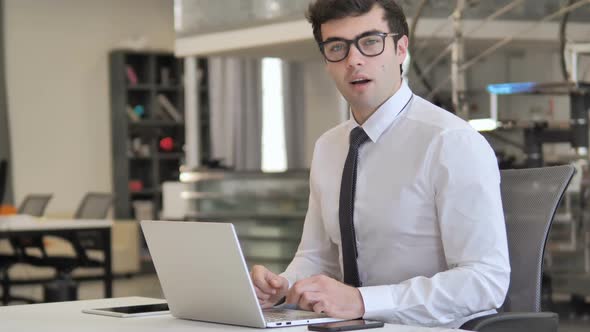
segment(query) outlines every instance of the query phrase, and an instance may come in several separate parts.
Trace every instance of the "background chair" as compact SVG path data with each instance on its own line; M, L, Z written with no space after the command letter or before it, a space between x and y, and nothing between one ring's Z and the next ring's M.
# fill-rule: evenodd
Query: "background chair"
M76 212L73 219L102 219L106 218L109 210L112 204L113 198L112 194L108 193L89 192L85 196L80 203Z
M43 216L46 208L49 202L52 198L52 194L29 194L24 199L18 208L16 213L39 217ZM46 254L42 236L18 236L10 239L11 245L21 258L27 257L27 250L31 248L39 250L44 257Z
M105 219L112 203L112 195L107 193L95 193L91 192L86 194L80 203L74 215L74 219ZM76 237L66 237L65 240L70 241L77 254L84 256L86 249L102 249L102 245L99 233L91 231L78 232ZM27 249L33 247L41 250L41 260L48 261L56 257L50 258L47 254L44 246L42 236L34 239L28 238L23 240L19 239L12 241L12 246L33 264L38 265L43 263L27 254ZM43 214L43 211L52 195L29 195L24 201L19 208L19 213L28 214L38 216Z
M465 323L460 329L487 332L537 331L542 332L557 332L558 318L557 314L549 312L541 312L541 286L544 250L553 219L559 203L575 171L572 165L562 166L501 171L501 192L506 223L510 262L512 271L508 293L504 303L497 314L479 317Z
M10 291L12 283L9 274L9 270L15 263L28 263L27 254L27 248L33 248L38 249L45 256L45 249L43 245L43 241L41 236L19 236L10 238L10 242L14 255L0 255L0 279L2 286L2 303L5 304L16 301L21 302L32 303L35 301L26 297L11 296ZM52 199L52 194L34 194L26 196L17 211L20 214L26 214L34 216L42 216L48 203Z
M108 193L89 192L84 196L74 216L74 219L105 219L111 206L113 201L113 196ZM88 259L86 252L93 249L100 250L104 248L104 244L99 233L94 231L85 231L83 232L78 232L77 240L73 242L73 245L79 245L80 247L76 249L78 255L82 255L84 259Z
M16 301L33 302L29 300L19 297L12 296L10 293L11 282L9 274L9 270L11 266L19 262L18 256L14 255L10 255L0 254L0 280L2 292L2 304L7 305L9 302Z
M37 217L43 216L46 208L49 202L52 198L52 194L30 194L25 197L23 201L18 208L17 211L18 214L24 214Z
M60 256L46 255L40 259L33 259L32 264L37 265L56 268L56 279L44 286L44 296L46 302L73 300L77 300L77 285L72 279L72 271L77 268L82 267L104 267L105 261L100 259L91 258L88 254L90 250L104 250L107 244L104 242L100 233L96 231L89 230L87 231L78 231L69 236L61 237L71 244L75 252L75 256ZM86 194L82 200L74 216L74 219L102 219L106 218L114 197L108 193L100 193L92 192Z

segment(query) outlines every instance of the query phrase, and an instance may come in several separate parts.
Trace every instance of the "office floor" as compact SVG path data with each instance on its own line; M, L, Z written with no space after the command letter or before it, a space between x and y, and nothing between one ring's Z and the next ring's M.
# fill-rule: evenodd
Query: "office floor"
M117 278L114 282L114 297L139 296L158 298L163 298L163 294L157 278L154 274L144 274L135 276L128 278ZM560 325L559 332L586 332L590 331L590 309L587 313L575 314L569 313L566 305L559 306L560 318ZM85 281L80 284L79 293L79 299L95 299L103 297L103 285L101 281ZM42 289L38 286L19 286L13 288L12 293L29 297L42 298Z

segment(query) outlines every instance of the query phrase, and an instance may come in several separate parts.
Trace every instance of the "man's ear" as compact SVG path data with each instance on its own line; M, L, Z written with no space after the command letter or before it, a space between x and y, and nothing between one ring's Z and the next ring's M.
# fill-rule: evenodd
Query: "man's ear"
M397 42L396 55L399 57L400 63L403 63L407 55L408 49L409 40L407 36L403 35Z

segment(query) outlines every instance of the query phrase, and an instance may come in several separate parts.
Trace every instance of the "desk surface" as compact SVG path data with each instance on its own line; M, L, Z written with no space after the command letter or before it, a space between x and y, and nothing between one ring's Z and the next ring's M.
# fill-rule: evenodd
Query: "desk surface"
M91 219L78 220L74 219L53 219L37 218L26 215L12 215L10 216L0 216L0 231L26 231L49 230L72 229L83 229L108 228L112 227L113 222L111 220L99 219L95 220Z
M119 298L40 304L0 307L0 319L2 331L58 331L62 332L93 331L99 332L110 331L128 331L132 332L157 331L248 331L299 332L308 331L306 326L268 329L258 329L193 321L174 318L170 314L145 317L125 318L119 318L81 313L81 309L154 303L164 302L163 300L138 297ZM377 332L426 332L459 331L449 329L417 327L386 324L385 328L370 330Z

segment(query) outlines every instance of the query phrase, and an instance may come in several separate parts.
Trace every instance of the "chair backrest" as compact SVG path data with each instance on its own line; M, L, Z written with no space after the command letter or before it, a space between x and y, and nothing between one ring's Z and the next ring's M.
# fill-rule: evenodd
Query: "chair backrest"
M510 262L512 271L508 293L501 310L507 312L539 312L541 308L541 286L544 252L550 228L558 205L575 171L574 166L570 165L561 166L501 171L501 187L502 199L506 223Z
M25 197L23 201L18 208L17 213L29 215L38 217L43 216L46 208L48 204L52 197L52 194L30 194Z
M3 159L1 160L0 161L0 205L2 205L4 200L5 192L6 194L7 178L7 161Z
M74 216L75 219L102 219L106 218L110 207L111 207L113 199L112 195L108 193L104 193L88 192L82 200Z
M105 219L112 204L113 198L112 194L108 193L89 192L83 198L74 216L74 219ZM87 231L79 231L74 239L70 239L79 259L83 261L89 260L85 250L89 249L104 249L105 244L100 233L93 230Z

